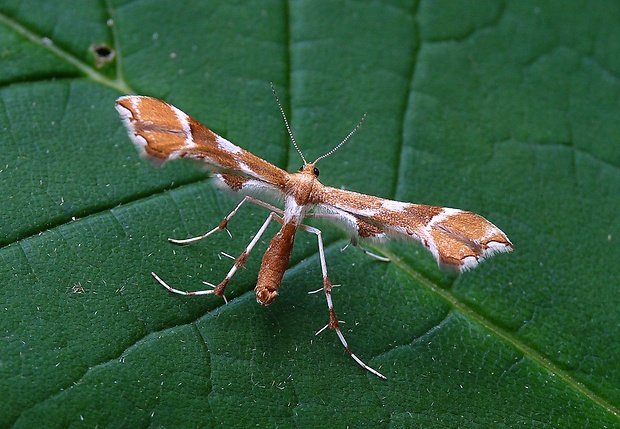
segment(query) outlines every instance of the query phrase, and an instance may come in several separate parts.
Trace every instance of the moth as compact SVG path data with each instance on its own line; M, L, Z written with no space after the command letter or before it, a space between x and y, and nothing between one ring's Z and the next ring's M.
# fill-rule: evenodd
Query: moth
M483 259L500 252L510 252L514 246L501 230L481 216L464 210L394 201L327 186L320 183L316 164L343 146L360 127L365 117L335 148L309 163L297 144L272 83L272 90L292 143L303 161L302 167L295 173L290 173L258 157L223 138L177 108L161 100L149 97L132 95L120 97L116 102L116 107L132 141L143 156L161 164L175 159L190 158L202 162L212 173L212 179L216 185L242 195L243 199L218 225L203 235L187 239L168 239L173 244L188 244L208 237L218 231L227 229L228 223L244 204L253 203L271 212L244 251L234 260L234 264L224 279L217 285L206 282L210 289L188 292L173 288L152 272L153 277L170 292L188 296L211 294L224 297L225 288L238 269L244 265L252 250L273 220L281 225L264 253L255 288L257 302L265 306L274 301L289 263L297 230L301 229L316 236L323 281L323 288L329 311L329 322L320 332L328 328L333 329L347 352L362 368L383 379L384 375L367 365L353 353L342 332L332 301L332 284L328 275L322 232L315 227L301 223L306 218L322 218L340 225L350 234L350 244L358 246L360 239L381 242L391 237L409 239L419 242L431 252L441 267L462 272L475 267ZM284 210L260 198L266 194L284 202ZM390 260L360 247L368 256L385 261Z

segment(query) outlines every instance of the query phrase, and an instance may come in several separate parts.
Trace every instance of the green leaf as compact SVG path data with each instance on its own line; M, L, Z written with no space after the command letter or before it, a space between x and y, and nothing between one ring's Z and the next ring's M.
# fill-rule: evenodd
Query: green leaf
M206 427L210 426L295 427L620 427L620 263L620 82L620 11L615 1L424 2L404 1L187 2L110 0L94 2L0 1L0 196L0 278L0 370L0 427ZM232 264L218 252L239 255L267 215L264 209L244 207L231 223L232 240L223 232L191 246L171 246L165 238L195 236L213 227L235 206L235 199L212 188L205 173L186 163L172 163L158 170L138 157L114 109L114 99L128 92L164 98L235 143L291 172L301 166L270 92L269 81L274 82L302 150L311 160L333 148L367 111L365 124L348 144L320 164L322 183L398 200L461 208L482 214L506 232L516 246L513 254L501 255L458 277L440 272L424 248L402 242L371 248L393 259L386 265L353 249L340 253L347 235L323 223L329 272L335 287L333 299L347 339L356 355L388 376L385 382L360 369L348 356L332 331L314 335L328 320L323 294L307 294L322 285L315 237L299 231L291 264L274 305L257 306L252 289L268 238L263 239L227 289L228 304L213 296L183 297L168 293L149 276L154 271L176 288L203 289L202 281L219 282ZM109 46L115 59L97 64L95 46Z

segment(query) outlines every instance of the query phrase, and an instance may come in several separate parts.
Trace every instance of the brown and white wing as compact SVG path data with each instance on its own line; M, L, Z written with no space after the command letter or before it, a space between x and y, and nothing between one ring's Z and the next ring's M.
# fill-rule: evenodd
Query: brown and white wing
M206 168L219 173L214 177L223 185L237 191L242 188L261 187L282 191L289 173L237 146L215 133L177 108L161 100L144 96L123 96L116 100L116 108L120 115L132 141L144 157L152 159L161 164L170 160L185 158L195 159L203 162Z
M471 212L455 209L399 202L329 187L322 187L320 194L316 196L317 208L321 211L334 214L355 237L379 240L383 240L389 237L413 239L423 244L433 254L440 267L465 271L474 267L483 259L499 252L508 252L513 249L513 245L501 230L481 216Z

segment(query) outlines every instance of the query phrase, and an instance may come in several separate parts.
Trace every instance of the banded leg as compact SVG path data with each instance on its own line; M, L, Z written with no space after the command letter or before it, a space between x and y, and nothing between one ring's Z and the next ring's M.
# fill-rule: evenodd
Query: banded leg
M328 276L324 248L321 231L319 229L303 224L298 227L317 236L320 261L322 271L324 287L323 288L326 298L329 311L329 323L317 333L317 335L328 327L334 330L348 354L363 368L375 375L383 379L387 379L385 376L366 364L353 353L346 340L341 330L332 301L331 292L333 286Z
M340 250L343 252L351 245L358 248L363 253L368 256L379 261L386 262L390 262L389 258L376 254L367 250L359 244L358 240L356 235L352 235L350 241ZM331 219L337 222L342 220L343 216L342 214L324 213L318 212L314 212L306 215L306 217L312 218L327 219Z
M228 283L240 267L244 265L251 251L262 236L273 219L281 223L281 219L276 212L271 212L261 227L246 248L235 260L235 262L226 276L217 286L207 282L202 282L212 287L211 289L187 292L173 288L163 281L158 275L153 272L151 273L156 280L165 288L170 292L186 296L203 295L212 294L223 297L225 289ZM250 197L246 197L237 207L232 213L233 215L245 200L254 199ZM215 231L222 228L218 227L206 234L206 236ZM220 225L226 221L226 218L225 218Z
M220 230L225 229L232 238L232 236L227 228L228 223L230 220L238 211L245 202L250 202L260 206L266 208L272 212L283 214L282 210L272 205L247 195L220 223L218 226L202 235L185 239L179 239L167 238L170 243L182 245L196 242L205 238Z

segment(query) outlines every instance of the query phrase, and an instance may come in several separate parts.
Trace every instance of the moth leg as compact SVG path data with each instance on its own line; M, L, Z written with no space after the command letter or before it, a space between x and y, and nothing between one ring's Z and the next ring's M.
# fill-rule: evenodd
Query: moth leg
M319 229L303 224L298 227L317 236L320 261L323 278L323 290L325 294L329 311L329 323L317 333L317 334L329 327L335 331L346 351L361 367L373 374L383 379L387 379L384 375L367 365L353 353L344 336L340 328L340 325L333 305L331 293L333 286L328 276L322 236L322 233Z
M272 212L283 214L282 210L272 205L247 195L220 223L218 226L202 235L185 239L179 239L167 238L170 243L182 245L192 243L208 237L218 231L224 229L231 235L227 228L228 223L233 216L234 216L244 203L250 202L260 206L266 208Z
M235 262L226 276L217 286L207 282L202 282L212 287L211 289L202 290L189 292L176 289L171 287L166 283L156 274L152 273L153 277L165 288L170 292L186 296L203 295L212 294L223 297L226 286L240 267L244 265L251 251L262 236L273 219L279 222L283 222L276 212L271 212L261 227L246 248L235 260ZM241 205L240 203L235 210L237 210ZM244 201L249 198L251 197L246 197Z
M376 254L367 250L359 244L358 237L373 237L378 238L384 235L383 231L382 231L362 220L346 212L334 213L313 212L306 215L306 217L324 219L328 219L339 223L344 221L345 228L351 231L350 242L345 245L341 250L342 253L351 245L360 249L365 255L382 262L390 262L389 258Z
M361 252L370 257L376 260L383 262L390 262L390 259L386 257L379 255L369 251L360 245L356 238L355 237L351 237L350 241L339 251L343 252L351 245L358 248Z

